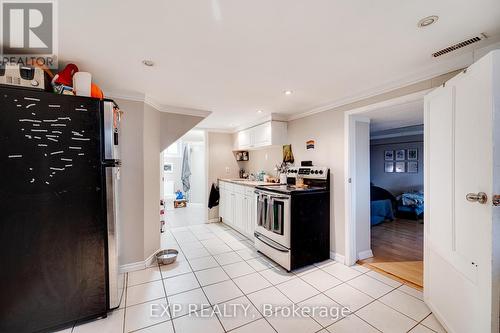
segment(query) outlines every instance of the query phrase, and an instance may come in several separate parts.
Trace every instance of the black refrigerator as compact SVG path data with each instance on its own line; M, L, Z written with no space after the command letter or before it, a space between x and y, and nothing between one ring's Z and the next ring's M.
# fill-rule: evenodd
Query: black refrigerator
M61 95L42 91L0 86L0 196L0 332L44 332L71 326L77 322L105 316L109 309L118 306L123 283L118 273L116 227L117 206L116 190L119 168L117 156L118 138L117 113L112 101L102 101L91 98Z

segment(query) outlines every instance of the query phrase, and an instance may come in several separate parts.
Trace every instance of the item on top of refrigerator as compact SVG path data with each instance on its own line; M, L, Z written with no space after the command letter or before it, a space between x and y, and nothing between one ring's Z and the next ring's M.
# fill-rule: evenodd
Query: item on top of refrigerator
M0 84L4 84L14 86L23 87L34 88L42 90L50 90L50 83L51 81L49 73L43 69L38 67L31 67L21 66L17 64L7 64L4 66L0 65Z
M91 73L87 72L76 72L73 76L73 89L76 95L79 96L90 97L91 95L91 89L92 77Z
M79 71L78 67L74 64L70 63L60 72L54 76L53 83L55 84L69 86L73 87L73 77L75 73Z
M54 85L53 89L56 94L70 95L74 95L73 90L74 89L70 86L62 85Z
M104 97L104 95L102 91L98 85L94 83L91 83L91 94L90 96L94 98L97 98L102 100Z

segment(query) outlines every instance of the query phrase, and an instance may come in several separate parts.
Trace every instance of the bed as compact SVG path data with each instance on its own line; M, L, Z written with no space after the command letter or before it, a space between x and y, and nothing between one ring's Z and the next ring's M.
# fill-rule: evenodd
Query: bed
M393 205L390 199L380 200L371 201L371 214L370 218L372 226L379 224L386 221L392 221L394 218Z
M372 226L379 224L385 221L392 221L394 218L394 207L396 207L396 198L388 191L380 187L372 185L370 192L371 197L370 218L370 222Z
M424 196L422 191L418 192L407 192L403 193L397 197L397 208L398 216L405 217L410 217L415 219L419 219L423 218L424 208Z

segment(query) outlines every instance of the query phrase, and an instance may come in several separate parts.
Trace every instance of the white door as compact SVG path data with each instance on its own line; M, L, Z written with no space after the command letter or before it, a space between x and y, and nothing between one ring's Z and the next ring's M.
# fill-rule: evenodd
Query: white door
M424 294L425 300L438 318L449 332L499 332L499 307L500 207L493 206L493 195L500 192L500 153L498 149L500 145L500 50L486 56L440 88L425 97L425 169ZM483 191L486 201L481 201Z

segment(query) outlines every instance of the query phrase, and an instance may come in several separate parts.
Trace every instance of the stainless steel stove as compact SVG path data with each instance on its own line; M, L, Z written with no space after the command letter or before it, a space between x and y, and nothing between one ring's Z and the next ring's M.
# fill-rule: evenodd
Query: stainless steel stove
M255 231L255 245L258 250L289 271L297 268L328 259L329 255L329 228L330 184L329 169L325 167L293 167L288 170L287 185L256 186L257 202L257 223ZM297 186L297 178L302 178L305 186Z

